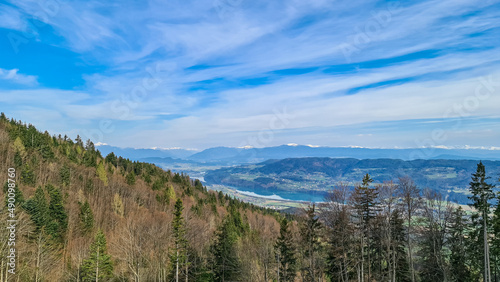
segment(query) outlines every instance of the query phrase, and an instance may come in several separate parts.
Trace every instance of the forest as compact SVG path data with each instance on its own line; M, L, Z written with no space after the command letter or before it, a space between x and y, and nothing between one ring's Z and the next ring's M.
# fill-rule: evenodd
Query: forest
M257 281L493 281L500 281L500 214L499 195L495 184L499 181L498 172L491 172L479 161L476 170L470 172L469 203L462 206L452 203L449 198L436 191L417 186L410 177L404 176L393 182L375 184L367 173L352 190L350 183L336 183L323 202L307 204L297 213L289 214L259 207L206 188L201 182L186 175L163 170L151 164L129 160L111 153L103 157L90 140L85 142L78 136L73 140L67 136L54 136L38 130L32 125L7 117L2 113L0 117L0 178L2 182L0 224L0 281Z

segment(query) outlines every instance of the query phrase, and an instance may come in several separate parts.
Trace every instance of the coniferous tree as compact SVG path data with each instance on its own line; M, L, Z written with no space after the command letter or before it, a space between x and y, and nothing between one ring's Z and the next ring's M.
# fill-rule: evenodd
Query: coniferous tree
M135 184L136 180L134 172L131 172L126 175L126 180L127 184L132 186L133 185Z
M185 224L183 216L183 211L184 207L181 199L178 199L174 207L173 229L174 243L174 247L170 256L171 263L175 269L173 269L175 280L177 282L179 282L181 273L188 265L188 244L186 238L186 233ZM188 276L188 271L184 272L184 276Z
M493 274L491 276L495 278L495 282L499 278L500 274L500 193L497 192L496 201L496 205L494 208L493 216L491 222L493 237L491 241L491 248L490 257L492 261L491 266Z
M280 223L280 235L277 240L274 246L278 265L278 281L286 282L290 281L294 281L296 274L296 265L297 261L296 254L296 249L293 240L293 235L289 227L289 223L285 216Z
M40 185L35 191L35 193L33 197L29 199L24 203L24 207L27 212L31 217L31 219L35 225L36 229L36 232L40 232L41 228L46 225L49 219L48 208L47 199L46 201L45 192Z
M230 213L224 220L216 232L216 238L210 249L212 256L212 261L211 266L213 270L213 281L239 281L240 279L239 275L240 271L240 261L237 255L235 245L238 239L238 232Z
M373 220L379 208L379 204L377 200L378 194L378 188L369 186L373 181L368 173L364 177L361 185L356 186L352 196L353 207L356 212L355 216L357 220L357 225L359 230L360 248L360 276L362 282L364 280L365 272L365 258L366 256L368 274L368 279L372 279L371 270L371 253L370 246L372 241L371 226Z
M472 180L470 183L470 191L472 195L468 197L473 203L469 205L475 209L475 211L472 217L472 222L475 228L475 238L477 241L477 245L481 247L483 251L480 257L483 262L482 268L483 270L483 281L490 282L491 280L490 262L489 249L488 230L491 224L489 217L491 205L490 201L494 198L493 185L485 182L490 178L486 176L485 167L481 161L477 166L477 170L472 176Z
M21 182L28 185L35 185L36 181L36 178L34 173L30 165L26 163L21 172Z
M70 169L67 165L63 165L61 169L60 170L60 176L62 185L67 186L71 185L70 184Z
M301 269L304 281L312 281L310 282L318 281L322 274L320 264L322 260L321 254L320 233L322 226L319 220L319 218L316 212L316 207L314 203L305 210L305 217L301 225L300 231L301 237L301 247L303 256L302 261L302 269Z
M112 276L113 270L113 264L110 255L107 254L107 247L106 238L102 230L99 230L95 236L94 241L90 247L90 251L89 258L83 261L81 268L82 276L82 281L87 282L94 281L96 282L101 281L105 281L109 280Z
M55 238L61 240L65 234L67 227L68 223L67 219L68 217L66 212L64 206L61 190L51 185L47 185L46 188L50 198L48 210L50 220L47 225L47 232Z
M353 271L355 267L354 258L357 256L355 248L357 241L354 237L355 227L353 223L351 214L352 210L349 204L350 189L348 184L340 183L327 197L322 214L328 232L326 232L328 245L326 262L327 266L326 272L332 281L348 281L353 278Z
M404 221L399 210L397 208L391 215L390 223L391 229L391 236L393 239L391 246L393 250L391 254L392 258L391 261L393 265L393 272L392 276L395 282L407 282L411 281L411 273L410 268L408 262L406 248L405 248L407 237L405 232Z
M94 226L94 219L92 211L90 205L86 199L83 204L79 202L80 207L80 211L79 215L81 227L84 233L89 233L87 232L93 231L92 230Z
M460 282L473 281L471 274L469 261L466 245L466 232L467 224L464 212L462 208L458 207L453 212L451 216L449 230L449 238L447 243L450 250L450 281Z

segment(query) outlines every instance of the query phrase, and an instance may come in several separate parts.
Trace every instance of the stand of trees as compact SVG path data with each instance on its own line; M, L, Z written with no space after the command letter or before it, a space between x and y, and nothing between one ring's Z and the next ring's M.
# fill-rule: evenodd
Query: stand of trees
M0 118L0 170L5 172L12 167L17 171L15 185L4 184L0 194L4 199L0 216L0 281L299 281L500 281L500 207L494 179L489 178L483 163L479 163L475 172L471 172L470 206L460 207L438 192L416 186L410 178L404 177L393 183L374 184L368 173L353 190L346 183L338 183L322 204L305 206L298 215L285 214L244 203L220 192L208 191L199 180L193 181L186 175L165 171L151 164L131 161L113 154L103 157L91 142L39 132L32 126L7 118L2 114ZM16 275L8 272L7 199L9 192L16 200Z

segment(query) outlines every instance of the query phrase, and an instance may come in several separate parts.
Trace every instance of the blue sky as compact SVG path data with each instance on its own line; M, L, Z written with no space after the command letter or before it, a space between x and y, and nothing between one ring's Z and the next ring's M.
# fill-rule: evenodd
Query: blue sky
M81 135L94 141L124 147L147 148L151 147L170 148L176 147L200 149L216 146L248 146L261 147L292 143L328 146L356 146L384 148L433 146L500 148L500 1L445 0L425 1L356 1L296 0L124 1L20 1L0 1L0 110L11 117L31 123L54 134Z

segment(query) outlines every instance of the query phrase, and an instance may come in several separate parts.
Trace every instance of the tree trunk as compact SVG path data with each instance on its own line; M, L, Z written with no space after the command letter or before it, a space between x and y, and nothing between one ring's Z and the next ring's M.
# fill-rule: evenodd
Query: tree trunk
M489 249L487 237L487 220L487 216L486 212L483 212L483 228L484 248L484 262L485 266L484 275L484 281L487 282L491 282L490 262L489 259Z
M408 219L408 232L407 236L408 252L409 259L410 265L411 277L411 281L414 282L415 282L415 274L414 269L412 252L410 235L411 233L411 212L409 212ZM410 208L409 209L410 211Z
M177 249L176 254L177 254L176 261L176 282L179 282L179 252Z
M97 249L96 264L96 282L98 282L99 266L99 250L100 252L99 248L100 249L98 245Z

